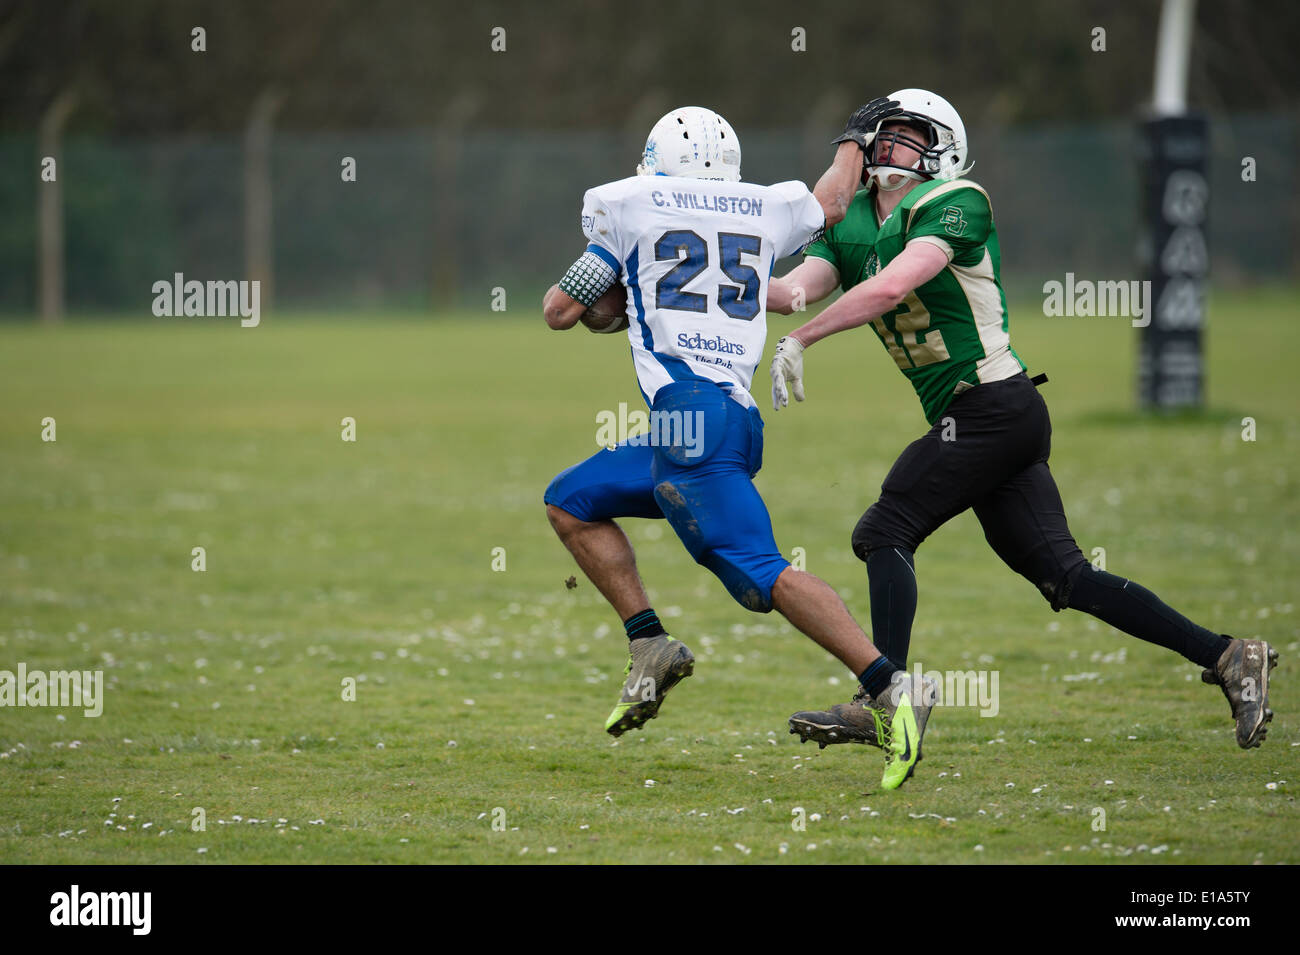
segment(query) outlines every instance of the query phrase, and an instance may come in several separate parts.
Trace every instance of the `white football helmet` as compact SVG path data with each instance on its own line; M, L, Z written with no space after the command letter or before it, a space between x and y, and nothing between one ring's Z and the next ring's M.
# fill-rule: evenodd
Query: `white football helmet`
M895 122L912 122L929 131L927 141L919 142L904 134L889 132L881 134L877 128L867 165L867 182L874 181L881 190L895 191L910 181L940 180L947 181L965 175L971 167L966 164L968 145L963 122L954 107L942 97L924 89L905 89L889 94L888 98L899 102L902 112L884 119L880 125ZM874 163L875 157L882 148L891 150L896 143L904 143L922 153L911 166L905 167L888 162Z
M699 107L682 107L669 112L654 125L647 139L641 163L637 166L637 174L642 176L657 175L736 181L740 180L741 151L739 141L731 125L722 117L710 109Z

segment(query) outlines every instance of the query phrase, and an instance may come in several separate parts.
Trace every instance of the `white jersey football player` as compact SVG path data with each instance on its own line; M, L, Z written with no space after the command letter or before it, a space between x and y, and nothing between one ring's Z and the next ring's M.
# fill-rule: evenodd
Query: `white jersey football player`
M650 410L651 431L560 472L544 493L550 522L581 568L617 612L630 640L628 679L605 729L616 737L656 716L666 691L693 672L694 657L684 643L670 639L645 594L631 546L615 517L666 518L694 559L714 573L740 605L759 613L775 608L860 677L867 670L891 670L828 584L789 565L775 544L767 509L751 481L761 465L763 423L748 389L765 345L767 286L775 259L800 251L821 229L842 219L862 170L859 150L842 150L813 193L800 181L764 186L740 181L741 145L724 118L708 109L689 107L671 111L652 128L636 176L588 190L581 217L588 248L544 299L545 320L552 329L571 329L598 298L620 281L626 289L627 333L639 385ZM906 779L915 763L928 708L905 676L875 704L886 763L884 786L894 788Z
M801 251L827 220L821 204L802 182L785 182L769 186L740 182L740 146L725 120L699 121L704 136L690 139L687 121L695 117L691 110L677 110L657 123L638 175L589 190L585 195L581 222L588 241L585 264L606 286L621 278L627 289L628 334L638 380L649 405L660 389L671 382L702 378L716 382L748 407L748 389L765 344L767 288L775 260Z

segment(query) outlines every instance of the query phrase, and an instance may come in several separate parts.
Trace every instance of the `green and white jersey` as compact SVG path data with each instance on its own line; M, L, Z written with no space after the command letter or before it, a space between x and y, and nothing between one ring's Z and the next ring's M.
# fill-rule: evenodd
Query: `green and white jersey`
M805 250L805 254L825 259L837 269L844 291L877 274L912 242L929 242L947 253L950 265L933 278L911 292L897 307L870 322L880 339L917 392L929 423L935 425L952 398L973 385L1010 378L1026 368L1010 346L1006 300L1000 281L1000 250L987 194L979 185L962 179L945 182L933 181L916 186L883 222L878 221L873 193L859 190L843 219Z

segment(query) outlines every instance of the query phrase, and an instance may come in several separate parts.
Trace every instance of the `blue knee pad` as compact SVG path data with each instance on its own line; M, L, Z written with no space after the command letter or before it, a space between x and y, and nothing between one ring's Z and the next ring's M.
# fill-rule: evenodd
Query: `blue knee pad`
M736 601L749 610L765 613L772 609L771 589L777 577L790 565L776 548L768 512L750 478L761 468L762 422L756 409L746 409L711 382L688 381L665 386L657 395L653 411L690 414L692 425L683 429L683 440L656 445L652 469L654 496L661 510L693 558L716 575Z

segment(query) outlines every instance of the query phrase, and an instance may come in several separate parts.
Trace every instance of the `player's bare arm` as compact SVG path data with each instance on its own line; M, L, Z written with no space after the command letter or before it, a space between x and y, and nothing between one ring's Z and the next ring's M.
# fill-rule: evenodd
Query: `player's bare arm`
M813 190L814 196L821 205L826 218L825 227L829 228L842 220L857 190L863 167L863 150L855 141L846 141L839 144L832 164L819 179Z
M876 276L856 286L823 311L787 336L796 338L804 348L841 331L861 326L896 307L914 290L939 274L948 264L947 254L938 246L929 242L917 241L908 245L906 249Z
M556 284L551 287L545 295L543 301L543 312L548 327L554 330L566 330L576 325L581 317L587 311L587 306L569 296Z
M839 284L839 274L835 266L821 258L809 257L783 277L770 279L767 303L767 311L788 315L798 310L800 305L821 300L830 294Z
M876 132L884 121L901 113L899 101L883 97L879 97L853 111L841 135L833 143L837 148L832 164L820 178L813 191L825 214L825 230L842 221L864 177L866 159L870 155ZM768 310L788 315L807 302L822 300L839 285L838 271L824 260L814 259L805 262L780 279L773 279L769 287Z
M627 327L622 289L615 260L612 254L592 243L573 263L559 282L548 290L543 301L544 318L552 330L566 330L581 322L592 331L603 333L617 332Z
M802 304L818 301L831 293L839 283L838 274L833 266L821 259L808 259L782 278L774 277L770 280L766 310L780 314L792 314ZM825 228L829 228L842 220L854 196L862 174L863 150L855 141L839 142L833 163L820 178L812 192L821 205L826 218Z
M832 164L819 180L813 191L825 211L827 229L842 220L856 192L863 173L864 163L876 131L884 120L899 113L901 109L899 102L885 97L879 97L860 107L851 114L843 132L832 144L838 147Z
M917 241L910 244L880 273L856 286L814 318L780 340L771 364L773 410L786 406L791 393L797 402L805 399L802 377L802 354L807 347L835 333L863 325L896 307L914 290L939 274L948 264L948 254L931 242ZM799 268L820 260L810 259Z

